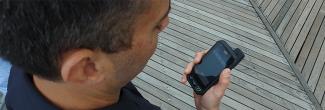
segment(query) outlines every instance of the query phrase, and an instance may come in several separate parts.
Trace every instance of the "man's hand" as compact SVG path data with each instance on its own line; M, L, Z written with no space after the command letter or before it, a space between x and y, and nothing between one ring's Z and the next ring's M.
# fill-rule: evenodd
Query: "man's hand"
M196 106L198 110L218 110L220 105L221 100L225 93L225 91L228 87L230 82L230 78L231 74L230 69L224 69L220 76L219 82L213 86L202 96L197 94L193 92L195 103ZM198 64L201 60L203 56L203 55L207 53L207 51L203 51L205 52L197 52L195 58L192 62L188 64L184 71L184 73L182 77L181 81L184 85L187 81L187 75L189 75L193 68L195 64Z

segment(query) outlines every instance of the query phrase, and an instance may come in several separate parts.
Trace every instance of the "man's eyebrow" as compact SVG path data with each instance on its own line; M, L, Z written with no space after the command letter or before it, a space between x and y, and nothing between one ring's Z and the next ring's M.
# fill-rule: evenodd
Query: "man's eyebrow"
M161 21L165 19L163 18L166 18L170 12L171 8L171 4L169 4L169 6L168 10L164 15L159 21L158 23L163 22Z

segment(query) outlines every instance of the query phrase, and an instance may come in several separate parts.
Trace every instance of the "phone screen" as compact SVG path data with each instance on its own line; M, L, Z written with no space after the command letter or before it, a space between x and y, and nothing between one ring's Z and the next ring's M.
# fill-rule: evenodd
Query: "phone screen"
M216 45L205 55L200 64L196 65L195 69L194 70L197 76L200 80L202 85L205 87L207 86L216 79L219 79L219 76L224 69L228 66L229 66L229 63L231 63L233 59L231 55L226 51L224 46L220 44L221 45Z

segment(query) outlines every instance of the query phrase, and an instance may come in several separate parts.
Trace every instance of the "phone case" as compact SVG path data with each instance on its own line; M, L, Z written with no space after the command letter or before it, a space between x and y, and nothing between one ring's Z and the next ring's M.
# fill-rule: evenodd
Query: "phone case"
M231 64L226 66L226 67L231 69L235 68L244 57L245 56L243 52L239 49L237 47L234 51L233 48L228 45L225 41L221 40L219 42L218 40L215 44L208 52L209 53L211 49L213 49L220 44L224 46L226 51L232 56L234 60L233 61ZM216 79L205 88L202 91L202 85L199 85L199 78L195 77L194 69L197 68L194 66L193 70L189 76L188 74L188 80L193 89L196 94L200 95L204 95L205 92L219 81L219 79L220 78ZM205 57L204 55L203 58Z

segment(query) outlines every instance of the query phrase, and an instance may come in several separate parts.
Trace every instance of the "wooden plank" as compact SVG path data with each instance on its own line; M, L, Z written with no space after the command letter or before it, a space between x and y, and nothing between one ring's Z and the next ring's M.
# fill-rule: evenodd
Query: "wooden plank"
M270 23L272 24L277 15L280 14L280 10L283 9L284 4L285 6L286 1L289 1L287 0L279 0L277 4L275 6L272 11L268 16L269 17L267 17Z
M324 19L322 25L314 42L309 55L303 68L302 73L304 77L306 80L307 82L311 74L313 68L316 61L316 59L319 53L323 42L325 38L325 37L324 33L321 32L325 32L325 26Z
M296 25L304 9L308 2L307 0L302 0L298 7L295 11L294 14L291 18L288 25L286 27L284 32L281 37L281 41L284 42L285 46L291 34L295 28ZM288 48L287 50L289 51Z
M268 52L253 46L247 43L242 42L225 34L212 29L209 27L207 27L192 21L181 17L172 13L171 12L170 17L176 19L193 26L199 27L199 28L204 30L205 31L226 39L227 39L233 42L239 42L240 45L241 43L241 45L249 48L258 51L262 54L270 57L276 60L281 62L286 63L286 60L282 57L284 56L280 56L276 55L273 53ZM206 24L206 22L199 21L202 22L200 23ZM208 23L207 25L212 25Z
M252 6L249 1L245 0L233 0L231 1L235 1L239 3L244 4L248 6L252 7ZM254 10L253 7L252 9Z
M222 40L220 39L215 39L219 37L212 37L215 36L211 34L203 31L197 28L193 27L190 26L177 20L175 20L172 18L171 18L170 28L176 31L176 30L181 33L183 33L183 35L179 35L179 37L183 36L185 37L189 36L192 37L192 38L207 44L212 45L218 40ZM265 60L265 61L270 63L272 64L279 65L276 67L281 68L285 69L283 70L289 70L290 72L291 68L286 64L288 63L284 63L274 62L274 61L270 59L268 60L269 57L257 54L256 52L252 51L248 50L250 49L242 48L245 49L248 53L246 54L251 54L254 56L255 56L261 60ZM240 38L240 36L239 36L233 36L231 37ZM225 32L230 33L225 30L219 30ZM274 43L273 46L276 46ZM242 47L240 46L235 46L238 47ZM254 37L253 39L255 39ZM243 40L242 38L241 40ZM250 40L252 40L251 38ZM204 37L201 37L202 36ZM214 41L211 41L212 40Z
M186 94L187 95L192 96L192 93L193 91L190 86L186 86L184 85L180 82L179 81L181 77L178 77L174 79L167 75L169 73L164 73L160 71L163 71L161 67L155 67L152 65L148 65L144 68L143 72L147 73L151 76L155 78L160 80L160 81L169 85ZM163 66L162 64L161 66Z
M270 100L263 95L260 95L255 93L248 90L244 87L238 86L237 84L233 83L231 85L230 83L229 89L234 90L232 91L237 91L238 93L239 94L247 97L252 100L257 102L260 103L268 108L276 110L282 110L287 109L279 104L274 103L273 100Z
M303 107L299 106L288 101L283 98L279 97L280 96L275 95L272 93L257 86L253 85L253 84L242 79L236 76L232 76L232 83L233 83L242 87L254 93L255 94L257 94L264 97L269 100L271 100L275 103L281 105L286 108L294 110L303 110Z
M247 75L242 72L235 69L231 71L233 76L237 76L244 80L248 81L259 87L260 87L272 93L289 101L296 104L301 106L304 107L310 106L311 102L309 101L307 96L299 96L297 95L295 96L283 91L261 81L254 79L251 77Z
M264 1L265 0L263 0L256 0L259 7Z
M323 44L320 51L317 59L314 66L311 74L309 79L308 80L308 84L311 90L314 91L316 87L318 80L320 77L323 65L325 64L325 41L324 39Z
M228 2L225 2L225 0L203 0L206 1L211 1L219 4L232 9L233 10L239 11L243 13L245 13L252 16L258 17L254 10L251 8L252 9L247 9L239 6L237 5L232 4ZM195 0L190 0L193 1Z
M158 79L151 77L153 76L148 75L148 73L144 72L146 74L140 74L136 77L150 84L155 87L159 88L160 90L165 92L170 95L171 95L176 98L193 107L195 107L194 101L192 96L190 96L180 91L179 91L175 88L167 84L162 82Z
M207 13L211 13L215 15L217 15L225 19L227 19L231 21L241 23L245 23L250 25L254 25L250 27L258 27L262 29L264 29L265 26L262 23L254 21L242 16L232 13L230 13L224 10L219 8L220 7L216 7L213 5L209 4L199 1L193 1L191 2L182 2L185 4L199 9L203 11L206 11Z
M302 70L304 66L306 61L309 54L312 49L313 44L319 31L319 30L321 27L325 13L319 12L318 15L317 15L312 27L310 30L310 31L307 36L307 38L304 44L298 57L296 61L296 65L297 65L300 71L302 71ZM321 9L324 9L325 11L325 3L323 3L323 5Z
M249 28L244 25L250 25L248 24L242 24L234 23L231 21L210 13L208 13L197 8L184 4L185 3L175 1L174 4L178 6L175 7L175 9L180 10L181 7L188 10L189 12L186 13L191 13L190 16L193 13L198 13L206 17L201 17L200 19L206 19L204 18L208 17L212 19L213 19L214 22L219 21L230 26L236 27L238 29L236 30L241 30L246 31L255 35L259 36L270 37L268 33L269 32L263 29L253 26L250 28ZM196 16L195 16L193 17L198 17ZM173 11L172 13L174 14ZM212 21L211 23L213 23ZM244 23L243 21L242 23Z
M322 103L321 102L325 92L325 85L324 87L325 83L325 64L322 69L322 72L317 84L316 88L314 92L314 94L316 98L318 101L318 102Z
M269 16L270 12L271 13L275 6L278 2L280 0L271 0L271 1L268 6L263 13L264 13L265 16Z
M195 107L194 104L193 96L191 95L187 95L173 87L172 87L168 84L164 83L159 80L156 79L149 75L145 71L145 74L140 74L136 77L148 83L153 85L155 87L160 88L160 90L161 90L184 102L194 107ZM230 98L226 95L223 100L222 100L224 104L228 104L233 106L231 107L237 108L235 107L239 107L248 108L244 105L240 104L236 101ZM237 102L236 105L232 105L235 102ZM190 93L192 94L192 90Z
M284 84L283 82L279 82L274 79L274 76L266 75L265 75L262 73L261 73L254 69L256 68L251 68L243 66L244 64L240 65L239 64L236 68L237 70L242 72L245 73L249 73L248 75L268 84L281 90L286 91L290 94L296 96L300 97L298 96L308 97L303 90L296 85L292 85Z
M277 70L277 68L288 67L285 69L286 68L282 68L287 72L292 70L288 68L290 68L290 67L283 65L282 65L279 63L273 62L275 61L269 60L268 61L266 56L262 56L254 53L253 51L249 51L249 49L243 48L240 47L242 46L238 46L234 45L230 42L232 44L229 44L235 46L233 47L238 47L245 51L247 53L245 54L250 54L255 56L259 56L260 60L267 60L267 61L264 62L269 62L272 64L276 64L274 65L278 67L274 69ZM194 33L190 33L191 32L185 33L183 34L187 34L189 33L191 34L188 36L192 35L199 36L203 36L210 37L214 35L207 35L210 33L203 32L205 33L201 32L198 32L201 30L192 30L198 33L202 33L201 35L197 35ZM222 40L220 39L212 38L215 40L213 41L205 40L207 44L208 42L211 46L212 45L216 42L213 42L217 40ZM277 71L283 75L284 74L283 71ZM291 75L293 74L291 74L289 75L288 73L288 77L295 77ZM271 65L264 65L267 67L265 68L270 68L269 66ZM203 38L200 38L200 40L204 40L206 38L201 37ZM180 26L186 25L184 24L180 24ZM250 59L253 60L255 61L255 57L254 59ZM255 62L259 62L261 61L257 61ZM261 65L266 64L264 63ZM185 28L187 27L182 27ZM232 41L234 40L229 40Z
M303 90L303 89L300 84L301 83L297 82L297 79L295 80L290 79L281 75L278 75L278 73L276 73L261 66L252 62L250 62L244 59L241 64L242 64L243 68L244 68L244 67L253 69L253 70L258 72L263 75L267 76L271 79L268 80L274 80L280 83L282 83L293 88L296 88L296 90ZM241 66L237 67L239 70L244 71L249 71L247 70L243 70Z
M299 34L302 30L302 29L305 25L304 25L306 21L308 16L311 14L314 15L309 18L313 20L311 22L313 21L315 16L316 16L316 12L314 13L310 13L316 1L317 0L310 0L307 4L295 26L285 45L285 48L289 51L291 56L292 56L294 60L295 59L297 55L295 54L294 56L291 52L292 48L294 48L293 46L294 44L297 40L299 36ZM301 46L299 46L296 52L298 55L298 52ZM299 43L303 43L302 39ZM312 25L310 24L312 23L308 24L307 25Z
M264 0L261 6L260 5L260 9L263 11L261 12L264 12L272 0Z
M286 13L284 18L282 19L284 20L279 20L280 23L276 31L277 35L280 37L282 36L291 19L299 5L301 1L302 0L294 0L287 13ZM284 41L282 40L281 40L282 42Z
M225 91L225 94L227 94L227 96L232 96L233 100L234 100L238 101L242 103L250 108L254 109L255 110L272 110L256 102L251 100L246 97L245 97L242 95L240 95L236 92L232 90L228 89ZM239 108L242 109L244 108Z
M211 1L209 0L201 0L203 1L198 1L206 4L206 6L213 5L211 6L222 8L222 12L223 11L230 13L236 14L244 17L250 19L259 23L262 23L262 21L258 18L255 16L250 15L242 12L241 11L233 10L233 9L222 5ZM196 2L196 0L192 0L191 2Z
M243 36L236 34L232 34L232 32L230 32L228 33L228 30L224 30L224 31L221 31L226 33L227 33L234 37L241 40L248 42L248 43L260 48L266 51L274 53L272 52L279 52L277 53L281 54L277 48L274 48L274 44L273 47L270 47L254 40L249 39L247 38L243 38ZM170 29L166 29L165 32L169 33L175 36L180 38L181 39L185 39L185 37L193 35L191 34L185 34L188 33L194 33L189 31L176 26L177 25L175 25L171 23L170 26L171 28ZM195 44L194 45L198 44L196 42L200 39L198 39L194 37L194 39L195 39L197 40L192 40L188 42ZM208 44L203 44L201 45L205 45L204 49L210 48L210 47L206 45ZM222 30L221 28L220 32L221 30ZM183 32L184 31L186 32ZM184 34L181 34L182 33Z
M179 108L191 110L195 110L195 108L193 106L189 105L182 101L174 97L174 95L170 94L167 93L161 90L162 88L159 89L159 88L152 85L137 77L132 80L132 83L138 87L136 88L139 88L152 94L154 94L154 96L158 97L165 102L166 102L171 105L177 107L175 108ZM142 72L142 73L139 74L146 74Z
M246 3L245 1L237 0L221 0L225 3L228 3L235 6L236 6L244 9L246 9L241 11L249 11L255 13L254 7L253 9L251 5L249 4L251 3Z
M285 4L283 6L279 12L278 13L276 17L271 23L272 24L272 28L275 30L277 30L280 24L284 19L287 14L288 13L291 6L292 4L293 6L293 2L297 0L286 0Z
M146 99L151 103L157 106L158 106L163 110L178 110L177 108L163 101L151 94L145 91L140 88L137 88L138 90L145 99Z
M248 53L246 54L251 54L255 56L259 56L257 57L261 59L259 60L265 60L265 62L270 62L268 63L274 64L278 67L276 68L281 68L285 70L286 71L291 73L290 70L291 72L291 68L289 66L281 64L282 63L278 63L271 60L272 59L268 60L269 59L265 56L263 56L253 53L255 52L248 50L250 49L244 48L241 49L246 50L244 51ZM188 31L183 33L185 36L189 36L193 35L198 36L210 36L211 38L211 35L205 35L208 33L205 33L200 35L194 34L196 33L192 33ZM211 45L212 46L215 42L215 41L219 39L214 38L214 41L205 40L205 43L207 43ZM203 40L206 38L199 38L201 39L196 39L199 40ZM240 48L242 47L240 46L235 46ZM179 28L176 28L176 30L179 30ZM197 29L196 31L197 33L198 31ZM203 32L199 32L200 33L201 33ZM183 23L182 25L184 25ZM219 40L221 40L220 38ZM205 46L204 48L206 48ZM208 48L210 48L209 46Z
M323 96L323 99L322 104L323 110L325 110L325 97L324 99L325 96Z
M276 45L260 38L255 36L249 36L241 35L240 33L236 33L227 29L221 28L223 27L215 26L214 29L219 31L222 32L226 33L231 36L240 40L244 42L248 42L248 43L261 48L270 52L272 52L276 53L281 54L280 50L278 49ZM177 25L183 26L181 25L187 25L181 23L177 20L171 18L170 20L171 22L169 26L170 27L174 30L186 34L184 35L190 36L194 34L198 36L191 36L195 39L199 37L201 35L197 35L196 33L193 32L198 32L195 27L191 28L182 27L182 28ZM211 42L212 41L206 40L208 41L202 41L206 43ZM191 33L193 34L187 34L185 33ZM198 39L196 40L200 40L202 39Z
M307 38L308 31L309 33L310 31L310 30L315 19L322 5L324 0L318 0L316 1L314 6L310 12L310 13L306 21L305 22L305 23L300 31L301 31L298 36L295 43L294 44L290 51L290 55L294 58L292 59L296 59L298 55L301 50L304 43ZM302 13L305 14L309 14L307 13Z

